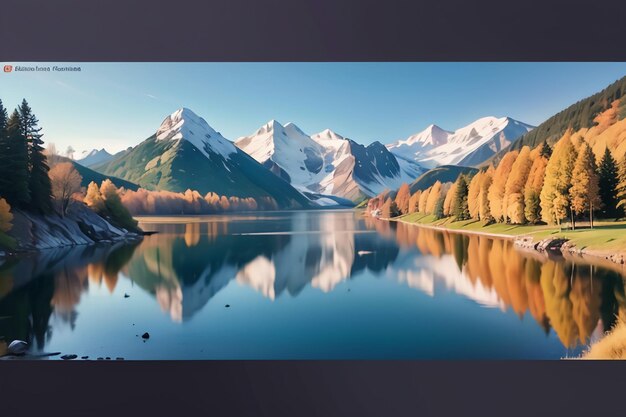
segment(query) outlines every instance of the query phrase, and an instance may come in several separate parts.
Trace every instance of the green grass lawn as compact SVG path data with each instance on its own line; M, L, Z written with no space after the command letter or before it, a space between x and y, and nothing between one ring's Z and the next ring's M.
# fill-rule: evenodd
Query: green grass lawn
M520 236L525 235L533 237L536 242L548 237L563 238L570 240L578 249L603 250L615 250L626 251L626 221L603 220L594 222L594 228L590 229L587 223L582 224L575 230L568 230L546 225L515 225L498 223L485 226L478 220L454 221L450 217L437 220L431 215L425 215L417 213L412 213L395 219L413 223L440 227L452 230L480 232L488 234L496 234L512 236Z

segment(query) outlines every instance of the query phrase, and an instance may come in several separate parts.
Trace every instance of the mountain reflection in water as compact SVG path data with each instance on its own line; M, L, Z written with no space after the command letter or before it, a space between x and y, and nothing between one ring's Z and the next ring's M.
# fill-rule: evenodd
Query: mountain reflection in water
M348 280L354 280L355 285L372 277L400 289L408 287L443 303L448 312L451 295L454 303L471 303L478 309L492 309L491 317L513 311L521 320L530 315L545 335L553 331L564 348L579 348L611 327L626 305L622 276L616 271L581 260L550 259L541 255L517 250L510 241L473 235L462 235L365 218L355 211L320 211L316 212L283 212L225 216L210 216L185 219L151 219L141 224L144 229L159 231L139 244L67 248L6 260L0 267L0 340L26 339L41 351L56 337L71 338L75 327L92 325L94 319L81 323L80 306L89 303L105 303L122 283L125 288L139 288L154 301L172 322L186 323L195 319L218 293L233 285L251 289L274 303L292 298L296 304L305 291L319 291L327 297ZM398 297L383 300L386 306L363 299L359 307L365 311L377 310L383 322L387 309L393 309ZM439 318L431 312L427 319L437 326ZM143 311L155 322L164 317ZM372 324L371 337L376 339L379 329ZM358 300L358 292L352 291L352 300Z

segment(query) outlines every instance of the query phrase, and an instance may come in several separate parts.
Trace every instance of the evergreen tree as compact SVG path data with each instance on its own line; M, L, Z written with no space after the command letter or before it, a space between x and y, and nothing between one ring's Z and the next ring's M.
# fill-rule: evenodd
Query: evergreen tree
M444 217L444 202L445 198L444 196L440 196L437 201L435 205L433 214L436 220L441 219Z
M29 175L28 168L28 148L26 139L21 133L19 112L16 109L9 118L6 124L6 130L1 141L2 147L0 150L0 194L13 208L27 208L30 201L30 196L28 184Z
M41 129L38 125L38 120L32 111L26 100L24 99L18 109L20 116L20 126L21 134L26 138L29 148L29 167L30 171L29 180L29 188L31 199L30 205L32 209L45 213L49 213L52 208L52 193L51 184L49 176L49 168L44 152Z
M547 160L549 160L552 154L552 148L548 145L547 141L544 140L543 144L540 151L540 156L546 159Z
M571 208L575 215L580 215L586 212L590 213L590 224L593 228L593 211L597 209L600 203L599 196L599 189L597 173L597 168L595 162L595 157L590 147L585 142L581 147L572 172L572 185L569 191L571 203Z
M469 192L468 187L468 183L467 179L465 175L460 175L457 180L457 184L456 191L452 203L452 214L455 218L456 221L466 220L470 219L470 216L468 202L468 196Z
M598 174L599 174L600 197L603 207L603 213L605 217L615 217L618 215L617 206L618 166L610 151L607 147L600 163Z

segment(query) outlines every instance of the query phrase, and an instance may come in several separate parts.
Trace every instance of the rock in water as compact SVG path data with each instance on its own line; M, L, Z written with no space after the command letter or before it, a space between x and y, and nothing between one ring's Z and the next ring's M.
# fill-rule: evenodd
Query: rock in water
M77 358L77 355L75 354L69 354L61 356L61 359L66 360L72 360Z
M149 333L147 332L145 332L142 336L143 339L149 339L150 337Z
M24 354L28 349L28 343L24 341L18 340L13 340L8 347L7 351L9 354L18 355Z

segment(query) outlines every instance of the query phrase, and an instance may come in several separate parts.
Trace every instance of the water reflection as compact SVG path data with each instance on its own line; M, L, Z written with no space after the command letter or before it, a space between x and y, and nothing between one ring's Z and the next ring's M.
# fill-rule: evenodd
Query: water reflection
M403 224L391 225L374 221L371 227L386 229L381 232L394 237L401 247L406 248L394 264L398 279L433 296L438 283L446 290L461 294L485 306L511 309L522 319L528 312L547 334L551 328L555 331L563 345L568 348L587 343L594 333L610 330L619 315L623 314L626 303L622 276L616 271L594 265L583 259L565 259L561 257L550 257L516 248L512 241L487 238L482 236L445 233L430 229ZM415 248L419 255L413 254L411 248Z
M250 288L271 300L298 296L307 286L328 294L343 282L366 273L414 289L431 297L449 294L478 306L495 309L494 315L510 309L522 320L529 314L547 335L553 329L563 346L570 348L584 344L611 327L626 305L622 276L617 271L590 264L582 260L549 259L538 254L520 251L509 241L448 233L407 225L362 218L356 212L303 212L195 218L187 222L165 222L143 223L144 228L159 231L139 244L84 247L43 252L26 258L9 260L0 266L0 340L26 339L41 350L61 324L71 329L80 324L77 309L85 293L98 288L112 294L121 280L129 281L151 296L173 322L187 322L204 308L214 296L231 283Z

